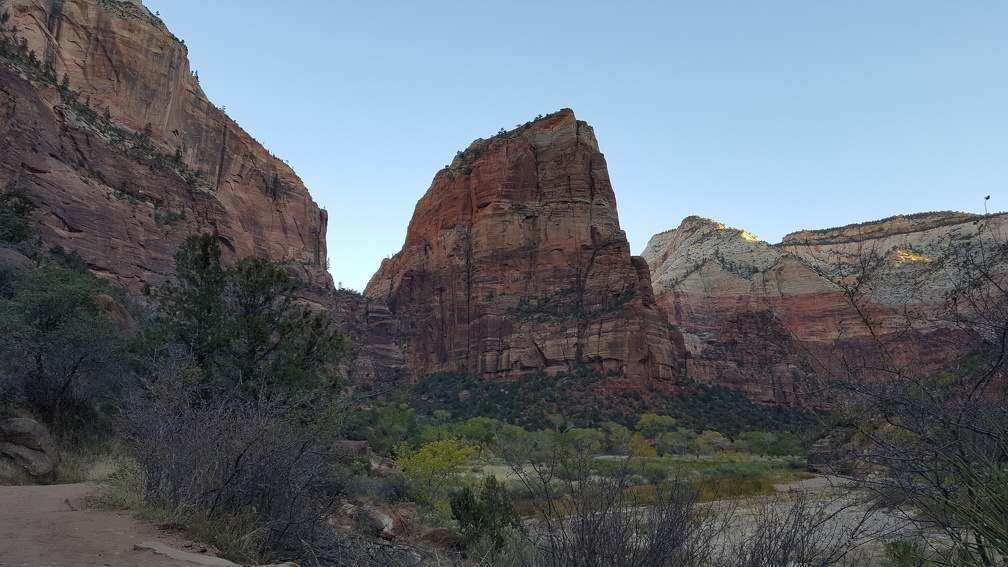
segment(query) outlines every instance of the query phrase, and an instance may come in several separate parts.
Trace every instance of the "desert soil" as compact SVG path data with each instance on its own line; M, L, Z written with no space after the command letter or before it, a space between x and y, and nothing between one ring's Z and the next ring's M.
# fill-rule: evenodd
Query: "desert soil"
M104 566L113 567L154 566L173 567L192 567L196 565L235 565L219 558L186 552L183 539L134 518L130 511L113 511L89 507L85 497L95 489L93 484L40 486L0 486L0 567L37 567L47 566L68 567Z

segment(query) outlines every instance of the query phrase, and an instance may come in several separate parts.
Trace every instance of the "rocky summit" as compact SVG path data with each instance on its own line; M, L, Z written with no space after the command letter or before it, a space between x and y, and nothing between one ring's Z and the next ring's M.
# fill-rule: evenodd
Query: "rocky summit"
M366 287L365 296L386 305L398 324L401 349L409 372L415 377L434 372L461 371L506 382L531 371L556 373L583 366L637 385L677 380L679 355L667 329L666 316L655 302L647 262L631 256L624 232L620 229L614 192L592 128L566 109L487 139L478 139L435 176L430 188L417 204L402 251L385 261Z
M0 180L21 185L37 208L35 217L46 243L80 255L92 271L135 291L144 283L163 281L173 270L172 255L188 234L210 232L218 236L227 260L254 255L286 263L290 272L320 288L331 287L331 278L325 270L327 213L316 205L297 175L208 100L189 66L186 46L137 0L6 0L5 63L0 69Z

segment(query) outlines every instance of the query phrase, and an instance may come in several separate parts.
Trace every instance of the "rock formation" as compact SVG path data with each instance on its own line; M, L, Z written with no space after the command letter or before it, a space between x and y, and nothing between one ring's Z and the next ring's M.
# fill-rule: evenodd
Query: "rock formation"
M929 213L822 231L803 231L786 236L781 243L773 246L746 233L707 219L688 217L679 228L654 236L643 254L650 264L658 301L681 332L688 352L687 377L736 389L763 403L801 404L804 393L815 387L815 378L839 377L854 369L869 378L877 361L866 359L880 352L876 341L882 342L892 365L912 361L925 367L941 363L950 354L938 341L949 333L941 320L945 292L951 284L944 262L959 244L976 235L979 217L958 213ZM993 215L984 222L994 232L1008 235L1008 215ZM855 309L852 292L860 308Z
M43 476L53 471L60 462L60 455L54 440L46 428L34 420L27 418L6 418L0 420L0 456L8 458L17 466L22 469L30 476Z
M479 139L456 157L451 166L437 173L427 193L418 201L402 251L384 262L364 291L369 300L385 303L399 326L402 354L413 377L440 371L461 371L507 381L530 371L562 372L582 365L642 385L654 380L670 381L677 377L677 356L662 312L655 304L648 267L643 259L631 257L624 232L619 227L614 193L592 127L577 120L571 110L563 110L487 140Z
M319 287L331 287L331 279L325 269L327 212L319 209L293 171L261 146L206 97L189 68L186 46L137 0L6 0L3 9L9 14L0 66L0 182L22 185L37 208L35 216L45 242L78 253L93 271L136 291L143 283L164 280L173 270L172 254L188 234L208 231L217 235L228 260L253 255L288 263L291 272Z

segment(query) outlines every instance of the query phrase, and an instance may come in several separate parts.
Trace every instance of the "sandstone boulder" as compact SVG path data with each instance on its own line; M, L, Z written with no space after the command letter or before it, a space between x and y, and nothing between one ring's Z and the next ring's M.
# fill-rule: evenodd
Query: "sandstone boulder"
M58 449L54 440L46 428L34 420L27 418L8 418L0 420L0 454L5 456L31 476L43 476L53 471L60 462L60 457Z
M444 549L450 549L459 547L460 542L456 536L451 530L444 528L429 528L422 533L417 540L429 547Z
M19 252L10 248L0 247L0 274L5 275L16 275L28 273L35 270L35 265L33 261Z
M417 509L414 504L408 503L395 506L375 506L371 504L344 502L333 516L329 518L329 524L338 528L349 530L358 525L365 525L371 529L375 537L388 540L394 539L405 533L409 529L408 521L417 516Z
M35 264L29 258L14 250L7 248L0 247L0 293L4 293L7 290L11 289L15 282L25 277L35 269Z

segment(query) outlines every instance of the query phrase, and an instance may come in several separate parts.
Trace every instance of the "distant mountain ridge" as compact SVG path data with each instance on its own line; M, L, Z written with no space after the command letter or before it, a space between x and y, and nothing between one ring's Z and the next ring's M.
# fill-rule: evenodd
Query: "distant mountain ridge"
M669 323L683 334L688 358L686 368L690 379L743 391L752 399L767 403L799 404L818 384L818 378L843 376L854 362L869 366L864 357L879 350L863 319L870 317L873 328L896 356L918 361L923 368L943 363L949 353L936 345L951 326L942 323L945 294L951 286L949 262L959 246L975 237L981 226L995 234L1008 235L1008 214L982 216L951 211L903 216L819 231L801 231L785 236L780 244L772 245L711 220L688 216L678 228L653 236L643 255L649 262L658 302L669 316ZM850 294L856 285L860 312L853 307Z

